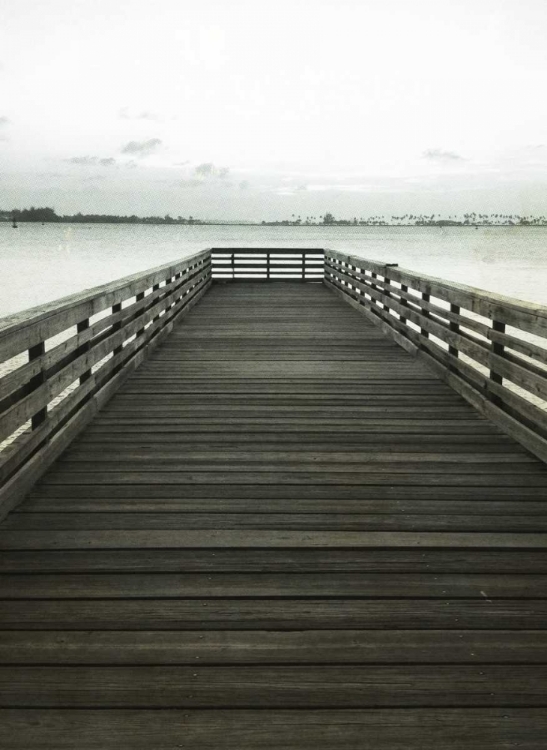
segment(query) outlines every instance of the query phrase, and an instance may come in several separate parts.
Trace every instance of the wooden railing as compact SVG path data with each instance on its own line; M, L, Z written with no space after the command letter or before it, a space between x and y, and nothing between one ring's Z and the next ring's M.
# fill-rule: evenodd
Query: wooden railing
M547 462L547 307L519 301L467 286L449 282L403 269L394 264L377 262L325 249L325 283L386 332L408 351L423 358L440 376L480 411L542 460Z
M320 282L323 278L323 266L324 258L322 249L267 248L211 248L213 279L221 281L239 280L262 281L278 281L289 280L312 281Z
M10 510L61 453L131 373L215 281L294 280L324 282L412 354L420 357L476 408L547 463L547 307L527 303L401 269L395 264L386 264L327 250L229 248L206 250L173 264L166 265L0 320L0 517Z
M55 459L151 350L172 329L173 325L202 295L211 283L211 258L208 250L175 263L148 270L25 312L0 320L0 512L4 514Z

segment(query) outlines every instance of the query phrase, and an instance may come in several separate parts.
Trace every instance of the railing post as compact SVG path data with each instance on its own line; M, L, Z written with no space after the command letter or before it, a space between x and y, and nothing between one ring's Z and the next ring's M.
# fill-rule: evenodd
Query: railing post
M143 291L136 295L136 302L139 302L143 300L145 296L145 292ZM136 336L137 338L145 334L145 328L143 327L137 331ZM142 315L144 311L144 307L141 311L141 315Z
M159 282L158 284L153 285L152 289L152 293L159 290L160 286ZM159 318L160 317L158 313L153 319L153 323L157 321ZM158 299L152 304L157 304Z
M451 345L449 345L448 350L449 354L457 358L459 357L459 352L458 348ZM450 321L449 326L450 331L454 332L459 333L460 329L459 323ZM450 312L455 314L460 315L460 306L450 303Z
M77 325L77 334L81 333L89 328L89 318L80 321ZM84 371L80 377L79 381L81 385L87 381L91 376L91 369ZM90 343L89 341L85 343L78 349L77 356L80 356L86 352L90 350Z
M360 295L360 289L355 284L353 287L354 294L356 301L359 301ZM356 275L357 271L357 267L355 265L351 265L352 274L352 278L354 282L357 282L358 280Z
M492 363L489 376L491 381L500 385L503 385L503 376L498 373L495 369L495 365ZM505 348L503 344L499 343L493 341L491 345L491 351L494 355L503 356ZM501 333L505 333L505 323L493 319L492 324L492 330ZM490 398L493 403L498 406L502 405L502 400L497 394L490 394Z
M267 280L270 280L271 271L270 267L270 263L271 255L269 251L267 251L266 258L266 276Z
M174 277L169 277L165 280L165 284L166 292L165 297L166 297L171 293L167 288L172 282L173 278ZM165 309L166 314L169 309L170 309L170 305L166 304Z
M383 286L384 288L384 296L387 298L391 298L392 296L390 289L391 281L386 272L388 267L397 267L399 263L386 263L383 275L384 275L384 282ZM383 306L384 311L390 312L390 306L384 303Z
M45 342L42 341L28 349L28 353L29 363L41 357L45 354ZM28 385L28 391L29 393L35 390L45 383L46 378L44 370L42 370L30 379ZM32 430L36 429L47 419L47 406L45 406L32 416L31 421Z
M376 305L379 305L379 303L371 294L371 308L372 312L376 312L375 311L374 309ZM372 289L378 291L378 286L372 280L371 285ZM373 280L377 279L377 275L375 272L371 272L371 277Z
M118 303L112 306L112 314L115 315L121 312L122 308L122 303ZM112 328L114 333L115 332L122 329L122 321L117 321L119 322L114 323ZM116 347L113 351L114 354L120 353L118 352L122 350L122 347Z
M428 302L430 301L430 293L422 293L421 297L423 301ZM422 328L420 329L421 335L425 338L429 338L429 333L426 329ZM422 307L422 315L427 318L429 318L430 314L428 310Z
M385 274L384 277L384 293L385 297L390 298L391 294L389 290L390 284L390 280ZM384 303L383 305L383 309L389 313L390 309L389 305L388 305Z
M401 296L401 305L404 307L408 307L409 305L407 300ZM401 285L401 292L408 293L408 285L402 284ZM407 321L406 317L400 316L400 322L406 325Z

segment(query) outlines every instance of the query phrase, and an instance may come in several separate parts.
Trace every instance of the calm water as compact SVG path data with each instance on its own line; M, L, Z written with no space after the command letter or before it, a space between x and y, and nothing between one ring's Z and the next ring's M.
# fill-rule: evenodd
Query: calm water
M547 304L547 228L487 228L319 227L247 227L87 225L23 224L15 231L8 223L0 223L0 317L142 270L180 258L211 246L329 247L383 262L397 262L403 267L534 302Z

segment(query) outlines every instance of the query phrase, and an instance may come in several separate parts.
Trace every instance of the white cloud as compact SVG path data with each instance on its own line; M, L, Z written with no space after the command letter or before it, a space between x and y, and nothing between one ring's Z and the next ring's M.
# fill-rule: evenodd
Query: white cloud
M71 157L65 160L68 163L79 166L93 166L110 167L116 165L116 159L112 157L79 156Z
M464 161L464 158L458 154L452 151L448 151L437 148L428 149L422 153L423 158L429 160L437 162L446 163L446 162L450 163L456 161Z

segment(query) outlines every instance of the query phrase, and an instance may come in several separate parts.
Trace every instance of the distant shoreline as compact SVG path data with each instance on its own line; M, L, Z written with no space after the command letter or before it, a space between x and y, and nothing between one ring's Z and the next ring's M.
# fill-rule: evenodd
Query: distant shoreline
M182 216L172 217L168 214L161 216L151 216L96 214L57 215L52 207L33 207L26 209L0 210L0 221L16 225L23 223L114 224L142 224L192 226L251 226L274 227L314 227L329 228L338 226L351 227L477 227L481 226L492 227L511 227L518 226L547 227L547 215L538 216L511 214L483 214L474 212L450 215L447 219L440 214L403 214L399 216L376 215L350 219L336 219L332 213L328 212L318 217L312 216L300 217L293 214L292 218L272 221L216 220L201 219L191 215L187 218Z
M456 223L444 224L446 223L394 224L390 223L378 224L334 222L330 224L317 223L299 224L280 222L268 222L196 221L192 222L138 221L117 221L101 220L86 221L66 219L43 221L17 219L16 224L55 224L84 225L88 226L97 225L113 225L184 226L192 227L199 226L255 227L307 229L311 228L320 229L345 228L351 229L374 228L412 228L416 229L431 228L464 228L468 229L479 228L494 228L511 229L526 228L547 229L547 223L530 223L494 224L478 223L474 224ZM0 224L12 225L12 220L0 218Z

